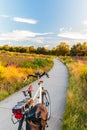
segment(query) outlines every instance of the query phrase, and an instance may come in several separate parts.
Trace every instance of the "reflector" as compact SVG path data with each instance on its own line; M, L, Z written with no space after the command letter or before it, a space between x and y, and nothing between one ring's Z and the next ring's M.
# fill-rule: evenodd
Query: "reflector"
M12 109L12 111L16 119L22 119L23 118L23 114L21 113L21 109Z

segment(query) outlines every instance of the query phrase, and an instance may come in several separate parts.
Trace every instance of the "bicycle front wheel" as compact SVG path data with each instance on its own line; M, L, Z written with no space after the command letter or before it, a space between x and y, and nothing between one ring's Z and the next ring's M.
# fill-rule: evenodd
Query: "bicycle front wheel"
M51 102L49 94L47 90L43 90L42 95L42 104L45 105L48 111L48 119L50 119L51 115Z

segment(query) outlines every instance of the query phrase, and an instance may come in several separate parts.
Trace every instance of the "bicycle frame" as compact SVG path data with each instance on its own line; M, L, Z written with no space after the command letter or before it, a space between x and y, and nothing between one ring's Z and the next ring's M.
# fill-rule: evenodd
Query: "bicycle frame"
M42 85L43 81L41 80L38 82L39 86L39 87L36 92L33 98L34 101L37 97L39 94L39 102L37 102L42 104L42 89L43 91Z
M23 102L23 104L21 105L21 111L23 115L27 110L26 106L32 106L38 103L41 103L42 104L42 90L44 89L42 88L42 83L44 82L40 80L40 82L38 78L38 85L39 85L39 87L33 97L27 98L23 100L27 102ZM14 122L14 120L13 120L13 116L12 116L12 121L14 124L16 124L16 122ZM37 99L38 98L38 102L37 103L35 103L35 99ZM16 106L18 105L18 103L21 103L21 102L18 102ZM33 104L32 104L31 100L33 101ZM23 92L27 92L27 91L23 91ZM28 93L27 93L27 96L28 96ZM30 85L31 86L31 85ZM24 95L25 95L25 94ZM32 94L31 95L32 95ZM19 107L20 107L20 106ZM18 108L17 108L18 109ZM20 108L19 109L20 109ZM28 109L29 109L29 108ZM20 115L21 116L21 115Z

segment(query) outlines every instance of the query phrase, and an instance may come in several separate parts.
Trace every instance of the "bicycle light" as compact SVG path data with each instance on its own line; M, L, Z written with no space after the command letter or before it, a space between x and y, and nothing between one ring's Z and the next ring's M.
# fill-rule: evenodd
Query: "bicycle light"
M21 113L21 109L16 107L15 106L12 110L13 113L15 118L18 119L22 119L23 118L23 114Z

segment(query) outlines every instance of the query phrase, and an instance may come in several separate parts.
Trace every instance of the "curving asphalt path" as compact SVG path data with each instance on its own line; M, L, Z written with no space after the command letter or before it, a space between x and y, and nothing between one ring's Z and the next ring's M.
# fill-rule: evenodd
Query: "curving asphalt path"
M64 64L62 64L59 60L55 59L54 60L54 65L50 72L49 71L50 78L48 79L44 76L43 78L44 82L44 86L49 92L51 99L51 118L48 122L49 127L45 129L48 130L59 130L61 129L61 125L62 123L61 119L63 115L65 106L66 96L68 84L68 74L67 69ZM17 130L17 124L15 125L12 124L11 119L11 109L17 102L18 101L22 100L24 97L20 89L20 91L15 93L15 94L12 95L8 98L0 102L0 130ZM32 83L34 84L32 85L35 85L35 89L37 88L36 81Z

